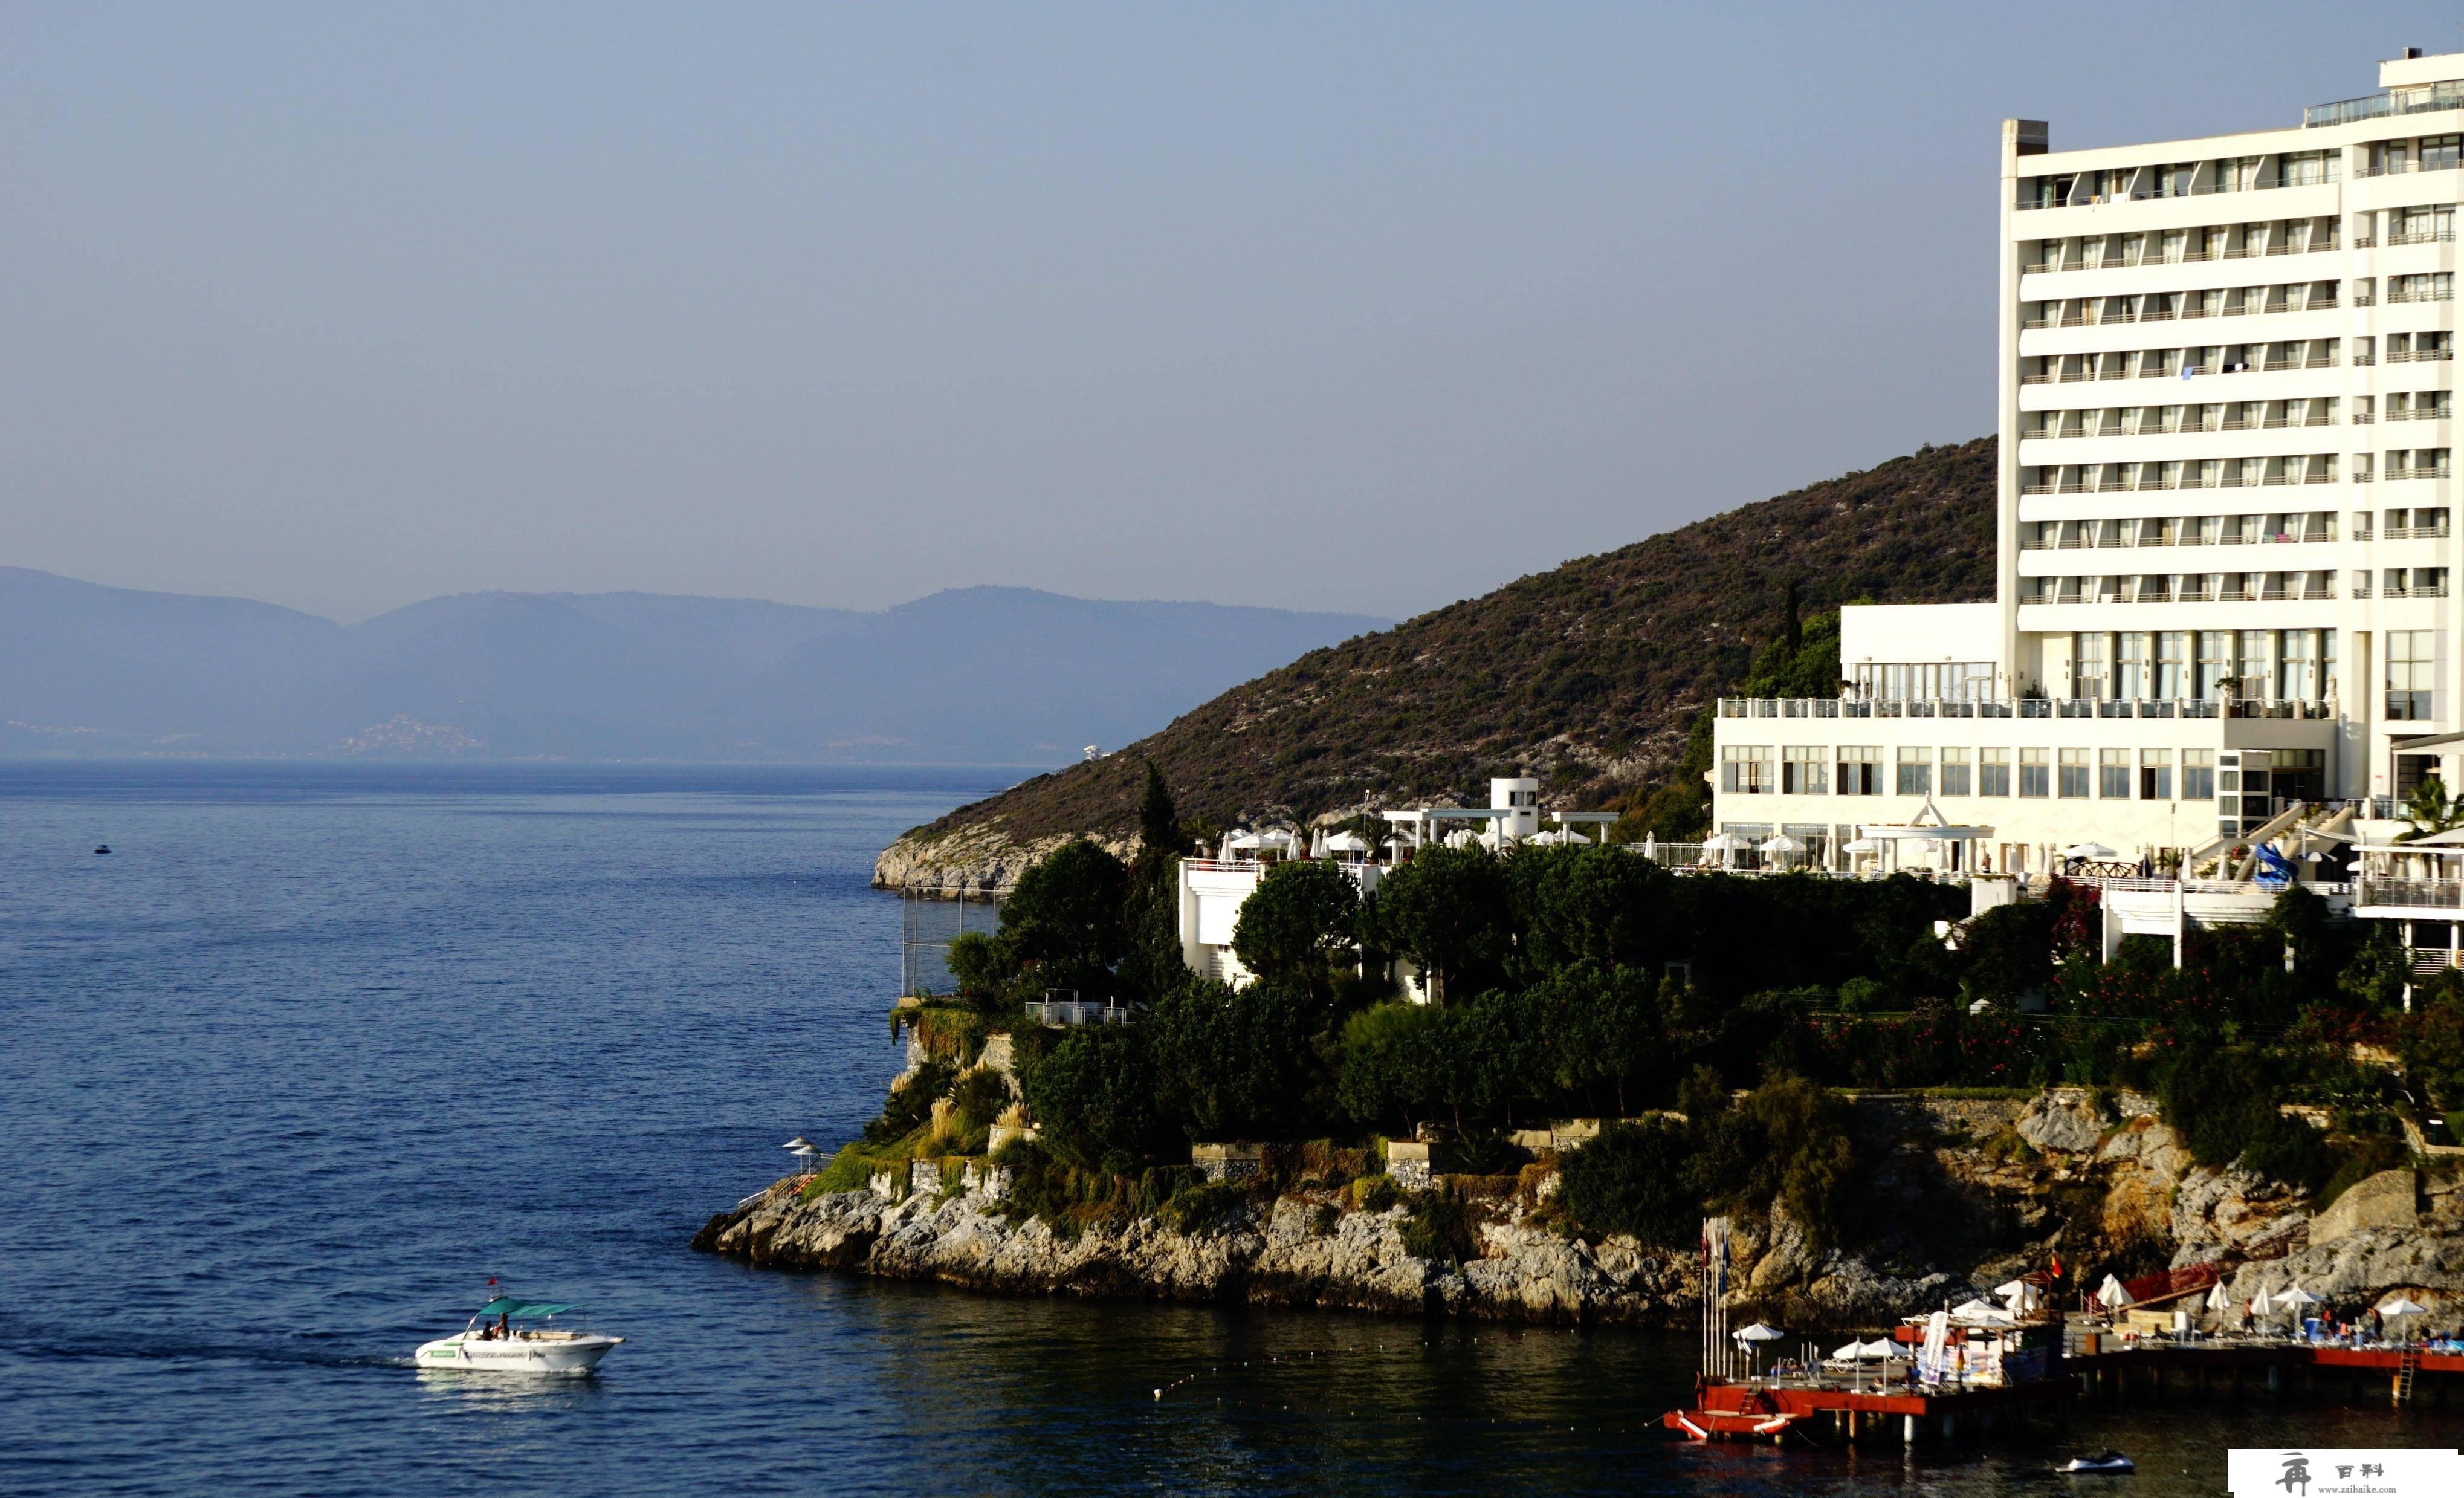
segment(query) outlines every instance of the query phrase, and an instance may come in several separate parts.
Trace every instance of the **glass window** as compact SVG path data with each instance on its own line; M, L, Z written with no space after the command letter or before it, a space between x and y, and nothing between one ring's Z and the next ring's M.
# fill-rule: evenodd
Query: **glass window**
M2128 799L2132 796L2130 752L2124 749L2103 749L2098 751L2099 785L2098 795L2102 799Z
M1787 746L1782 749L1781 792L1790 795L1827 794L1829 787L1829 750L1823 747Z
M2023 748L2018 751L2019 794L2020 798L2045 798L2051 794L2049 757L2048 750Z
M2287 629L2280 632L2279 701L2309 702L2323 700L2318 631L2307 629Z
M2001 748L1987 748L1978 751L1978 795L1993 797L2008 797L2011 793L2011 776L2010 750Z
M2073 696L2077 698L2103 698L2108 695L2105 654L2106 636L2101 632L2081 632L2075 635L2073 665Z
M2233 673L2232 645L2233 632L2226 630L2202 630L2197 633L2196 696L2203 701L2231 697Z
M2140 631L2124 631L2118 636L2117 668L2118 696L2124 700L2140 700L2148 696L2147 651L2147 634Z
M1963 747L1946 747L1941 750L1939 761L1940 793L1947 797L1965 797L1970 794L1970 765L1969 751Z
M2238 686L2236 695L2244 700L2259 701L2267 699L2271 670L2271 630L2246 629L2239 631Z
M2432 653L2433 630L2393 630L2386 632L2387 717L2390 720L2420 721L2431 717Z
M1771 746L1732 746L1723 747L1721 789L1727 794L1770 794L1776 788L1773 767L1773 752Z
M1896 752L1896 793L1904 796L1923 796L1930 794L1930 750L1926 748L1902 746Z
M2212 798L2215 793L2214 750L2188 749L2182 752L2182 779L2181 793L2184 800L2205 800Z
M2187 631L2163 631L2156 634L2155 696L2160 699L2176 700L2188 695L2189 674L2188 655L2189 637Z
M2063 799L2086 799L2090 794L2090 773L2086 749L2062 749L2057 751L2057 794Z
M2172 753L2167 750L2146 750L2140 753L2139 797L2144 800L2169 801L2173 799Z
M1881 752L1879 746L1841 746L1837 751L1837 790L1839 795L1879 795L1881 791Z

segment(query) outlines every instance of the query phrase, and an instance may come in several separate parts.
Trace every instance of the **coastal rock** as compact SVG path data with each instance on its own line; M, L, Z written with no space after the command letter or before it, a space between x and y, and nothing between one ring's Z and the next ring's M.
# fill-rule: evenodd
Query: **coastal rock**
M930 838L913 831L894 841L878 855L871 884L878 889L928 891L953 896L1008 890L1027 868L1072 839L1075 834L1058 834L1024 840L1012 837L997 821L957 828ZM1134 839L1106 839L1098 836L1095 841L1125 860L1136 851Z
M2064 1090L2057 1090L2039 1093L2013 1126L2019 1137L2040 1152L2078 1155L2094 1154L2105 1139L2106 1120L2086 1093Z
M2269 1179L2236 1164L2221 1170L2195 1166L2174 1186L2168 1229L2176 1247L2170 1264L2176 1267L2232 1260L2254 1260L2278 1257L2301 1245L2310 1231L2310 1219L2299 1194L2286 1184Z
M2464 1305L2464 1234L2363 1227L2325 1244L2312 1244L2275 1261L2245 1266L2229 1281L2229 1294L2245 1303L2261 1292L2276 1294L2297 1284L2312 1294L2348 1307L2375 1302L2400 1290L2431 1310L2433 1323L2451 1319L2455 1309Z
M2162 1241L2171 1236L2172 1191L2194 1161L2172 1129L2150 1116L2134 1117L2100 1146L2095 1159L2108 1171L2102 1217L2105 1234L2115 1241L2144 1240Z
M2417 1176L2409 1167L2380 1172L2350 1186L2312 1222L2308 1238L2313 1245L2324 1245L2367 1228L2410 1228L2417 1221Z

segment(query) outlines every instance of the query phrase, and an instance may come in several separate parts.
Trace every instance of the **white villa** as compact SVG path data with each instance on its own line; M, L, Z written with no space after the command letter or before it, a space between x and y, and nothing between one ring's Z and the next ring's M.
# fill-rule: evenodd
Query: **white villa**
M1423 847L1478 845L1501 852L1521 845L1592 841L1617 819L1612 813L1541 812L1536 778L1493 778L1488 807L1424 807L1382 812L1390 835L1375 847L1353 831L1319 832L1305 844L1299 833L1281 830L1227 833L1214 856L1184 858L1180 864L1178 926L1184 960L1194 972L1241 985L1254 980L1230 946L1240 909L1275 862L1302 856L1331 859L1367 893L1374 891L1382 875ZM1406 992L1417 1001L1423 999L1414 973L1400 973ZM1588 826L1597 829L1593 837L1574 829Z

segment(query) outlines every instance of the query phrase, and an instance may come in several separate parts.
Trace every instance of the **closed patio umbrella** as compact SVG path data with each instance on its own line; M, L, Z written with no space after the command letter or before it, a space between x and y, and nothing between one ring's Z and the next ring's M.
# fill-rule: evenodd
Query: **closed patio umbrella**
M2088 842L2073 845L2062 849L2061 854L2064 858L2101 862L2117 859L2120 855L2117 850L2099 843Z
M2135 1303L2133 1298L2115 1275L2108 1273L2096 1293L2096 1298L2108 1311L2125 1308Z

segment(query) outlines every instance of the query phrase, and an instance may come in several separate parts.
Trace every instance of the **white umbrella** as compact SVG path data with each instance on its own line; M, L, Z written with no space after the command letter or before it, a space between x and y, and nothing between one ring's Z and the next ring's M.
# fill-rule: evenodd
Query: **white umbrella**
M2127 1307L2136 1303L2116 1276L2109 1273L2097 1292L2097 1300L2109 1311Z
M1760 1342L1779 1339L1786 1334L1783 1331L1760 1322L1756 1322L1732 1333L1736 1340L1748 1342Z
M1751 846L1744 837L1723 832L1706 839L1701 846L1705 851L1726 852L1743 850Z
M2276 1309L2297 1311L2303 1306L2321 1304L2321 1300L2299 1288L2297 1284L2277 1295L2274 1302Z
M1656 832L1647 830L1645 838L1642 846L1645 856L1650 856L1656 853L1657 849L1656 839Z
M1862 854L1879 852L1881 846L1878 840L1859 836L1841 845L1841 851L1851 854Z
M2428 1308L2399 1294L2378 1305L2377 1309L2383 1317L2427 1313Z
M1765 853L1787 854L1803 852L1806 845L1784 834L1779 834L1759 844L1759 850Z
M2211 1311L2224 1311L2233 1303L2224 1287L2223 1281L2219 1280L2211 1288L2204 1302L2205 1308Z
M1878 1338L1865 1345L1862 1355L1869 1360L1886 1360L1898 1354L1897 1345L1888 1338Z
M2074 845L2062 849L2060 854L2065 858L2094 861L2110 861L2120 856L2117 850L2099 843L2088 842Z
M1863 1360L1865 1353L1864 1345L1860 1342L1853 1341L1836 1350L1830 1355L1833 1361L1855 1361Z
M1958 1317L1974 1319L1998 1313L2000 1309L1979 1298L1974 1298L1951 1309L1951 1314Z

